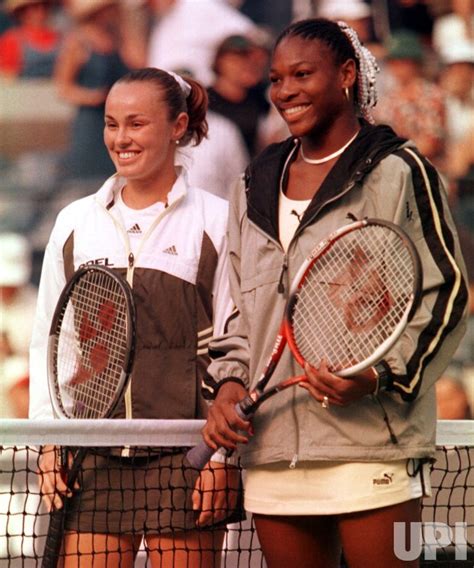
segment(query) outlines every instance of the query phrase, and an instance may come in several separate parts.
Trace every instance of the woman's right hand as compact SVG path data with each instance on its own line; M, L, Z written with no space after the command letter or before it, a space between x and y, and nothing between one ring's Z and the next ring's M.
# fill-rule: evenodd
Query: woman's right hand
M202 433L204 440L207 445L215 450L221 447L234 450L239 443L246 444L249 436L253 434L251 423L239 417L235 408L236 404L246 397L248 393L244 387L238 382L230 381L220 387L216 398L209 410L206 424L203 429Z
M40 477L40 492L49 510L58 509L62 507L64 497L69 497L73 494L68 488L64 476L63 469L60 462L60 448L53 445L42 446L38 462L38 474Z

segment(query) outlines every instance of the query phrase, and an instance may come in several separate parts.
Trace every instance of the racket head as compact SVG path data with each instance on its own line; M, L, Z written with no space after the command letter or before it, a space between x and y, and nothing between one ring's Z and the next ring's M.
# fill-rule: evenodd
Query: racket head
M377 363L390 350L413 316L421 300L422 272L421 262L417 250L408 236L401 228L388 221L376 219L364 219L350 224L332 233L314 249L299 270L292 283L285 318L286 334L291 351L301 366L306 362L317 367L324 358L333 373L343 377L353 375Z
M79 268L74 274L61 293L52 320L48 342L48 381L51 399L55 414L62 418L84 418L93 419L110 417L126 389L131 374L135 352L136 316L131 288L124 279L108 268L93 265Z

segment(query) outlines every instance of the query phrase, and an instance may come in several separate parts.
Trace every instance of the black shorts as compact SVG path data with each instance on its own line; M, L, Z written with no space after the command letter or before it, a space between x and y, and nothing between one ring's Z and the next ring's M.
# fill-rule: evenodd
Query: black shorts
M192 495L199 472L188 464L185 453L181 451L132 457L119 457L102 452L90 452L84 461L79 477L80 488L68 503L66 529L79 532L113 534L140 534L153 533L162 534L186 530L197 530L195 522L199 513L192 510ZM220 522L218 526L241 520L244 516L240 491L236 508L230 511L225 521Z

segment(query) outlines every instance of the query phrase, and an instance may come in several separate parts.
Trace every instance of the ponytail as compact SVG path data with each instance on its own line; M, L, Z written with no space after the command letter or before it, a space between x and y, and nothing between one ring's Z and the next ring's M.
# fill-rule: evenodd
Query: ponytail
M206 89L200 83L193 79L186 78L186 83L190 84L191 90L186 99L187 111L189 118L188 129L180 141L180 146L185 146L192 142L194 146L199 145L203 138L207 137L208 129L208 124L206 118L206 114L208 106L208 97Z

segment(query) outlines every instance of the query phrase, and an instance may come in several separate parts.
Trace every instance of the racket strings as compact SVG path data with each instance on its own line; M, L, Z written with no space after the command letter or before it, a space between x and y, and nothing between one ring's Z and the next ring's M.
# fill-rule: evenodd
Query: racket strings
M389 338L409 310L413 299L414 279L413 260L410 252L401 238L389 228L377 225L370 225L344 235L333 243L330 249L310 267L298 292L292 318L294 341L304 359L316 366L324 358L334 371L352 366L370 357L376 349Z
M90 272L76 283L60 320L56 356L56 373L59 392L59 397L69 416L76 418L96 418L106 415L108 409L114 401L123 373L123 369L128 353L127 302L120 285L105 274Z

